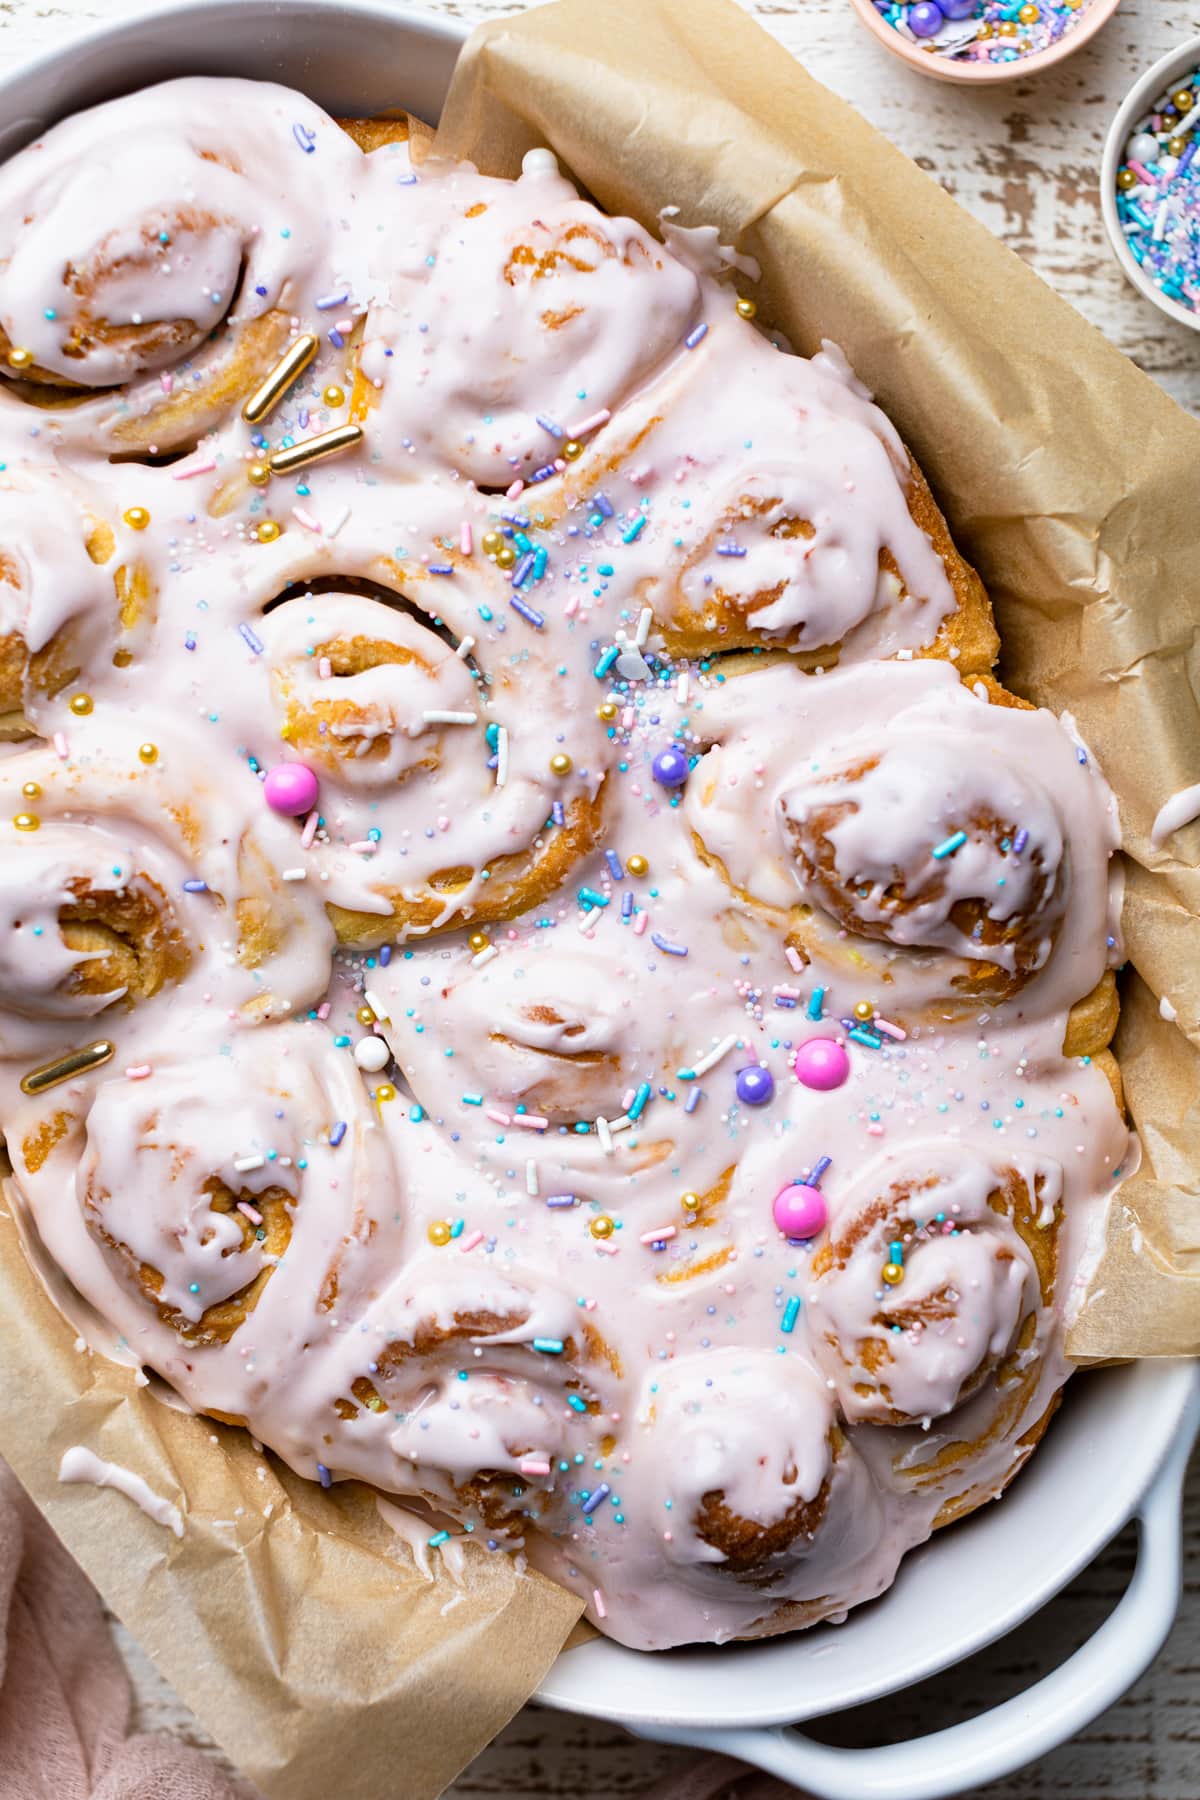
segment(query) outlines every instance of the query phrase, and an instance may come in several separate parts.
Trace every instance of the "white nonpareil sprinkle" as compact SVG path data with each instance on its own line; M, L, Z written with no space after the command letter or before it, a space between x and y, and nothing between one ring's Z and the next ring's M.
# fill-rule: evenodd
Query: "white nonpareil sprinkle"
M635 636L635 642L639 648L645 647L653 620L653 610L649 607L644 607L640 614Z
M324 528L327 539L334 539L339 534L351 517L351 510L350 506L344 506L331 523Z
M285 881L292 882L305 880L307 877L307 870L302 867L294 867L281 871L281 878Z
M705 1074L724 1058L737 1044L739 1040L736 1035L729 1035L691 1065L693 1075L698 1078Z
M460 659L465 659L474 647L476 641L473 637L465 636L460 641L455 651L455 656Z
M471 958L472 966L477 968L483 966L495 957L498 953L497 947L490 944Z
M477 714L472 712L432 709L422 712L423 721L428 724L474 725L477 721Z
M264 1166L265 1158L261 1155L250 1155L234 1159L234 1170L240 1173L250 1172Z

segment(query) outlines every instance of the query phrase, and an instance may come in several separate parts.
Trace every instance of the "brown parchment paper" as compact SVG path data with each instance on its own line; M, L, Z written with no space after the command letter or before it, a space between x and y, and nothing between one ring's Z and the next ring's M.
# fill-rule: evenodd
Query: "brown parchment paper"
M761 264L760 315L805 351L832 336L906 435L998 606L1006 679L1035 700L1073 713L1118 791L1130 862L1124 924L1131 963L1118 1048L1145 1160L1114 1206L1106 1251L1070 1346L1079 1359L1200 1352L1200 824L1151 849L1149 826L1165 798L1200 779L1200 428L846 105L829 95L728 0L563 0L475 34L461 62L437 142L494 173L516 174L523 150L547 142L600 203L655 227L661 207L677 205L682 224L707 223ZM534 1689L579 1615L575 1599L472 1544L463 1547L461 1574L424 1579L363 1488L349 1483L326 1494L257 1452L247 1434L168 1408L128 1370L85 1351L24 1260L12 1213L0 1211L0 1449L117 1613L241 1768L277 1800L432 1800ZM56 1481L61 1452L77 1442L138 1473L187 1517L178 1540L116 1493Z

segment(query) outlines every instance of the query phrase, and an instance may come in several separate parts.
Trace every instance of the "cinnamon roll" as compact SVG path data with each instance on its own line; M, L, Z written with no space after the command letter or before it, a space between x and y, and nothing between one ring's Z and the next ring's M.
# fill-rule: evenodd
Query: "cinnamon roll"
M163 452L190 444L232 414L280 357L293 337L296 306L312 281L330 227L331 196L354 188L363 157L357 145L318 109L267 83L179 80L90 109L57 125L0 169L0 215L11 222L0 247L0 367L9 396L43 410L42 430L118 454Z
M487 673L447 643L428 618L383 600L325 591L283 601L259 626L271 675L281 740L321 777L323 824L313 850L323 865L328 909L341 942L364 945L509 918L548 896L596 841L601 828L605 754L599 724L570 707L550 706L542 719L523 710L521 685L500 660ZM583 765L557 751L552 723L569 719L573 746Z
M102 502L79 477L55 466L12 460L0 476L0 739L26 737L50 700L83 675L127 656L153 607L151 578L131 545L132 532L114 528L105 517Z
M812 1258L808 1303L814 1323L813 1353L835 1389L842 1412L849 1421L907 1425L942 1418L990 1382L998 1391L1028 1375L1037 1358L1045 1311L1054 1301L1058 1212L1063 1172L1056 1165L1018 1156L1010 1166L965 1147L916 1146L884 1158L858 1178L837 1206L828 1237Z

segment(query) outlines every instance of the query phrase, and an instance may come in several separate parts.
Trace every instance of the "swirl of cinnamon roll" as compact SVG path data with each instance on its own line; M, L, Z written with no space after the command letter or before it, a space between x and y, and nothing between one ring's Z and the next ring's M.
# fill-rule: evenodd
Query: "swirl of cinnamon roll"
M47 701L87 671L95 671L128 654L135 631L152 609L152 584L146 568L129 543L130 533L107 522L102 504L82 479L53 465L12 461L0 475L0 739L25 736Z
M638 1550L690 1593L715 1599L741 1617L733 1632L748 1632L761 1617L785 1604L793 1626L837 1612L839 1588L853 1577L855 1565L875 1549L883 1513L871 1474L837 1421L832 1398L821 1375L805 1360L762 1349L727 1348L678 1359L645 1379L637 1408L629 1471L621 1480L647 1514L670 1525L658 1541L640 1533ZM660 1616L638 1622L662 1643L673 1641Z
M393 1182L389 1152L353 1063L318 1027L285 1025L238 1036L227 1055L156 1059L137 1079L102 1080L66 1142L71 1158L29 1159L26 1148L42 1141L33 1129L14 1134L14 1166L40 1232L84 1298L120 1325L141 1358L174 1381L193 1406L243 1419L283 1370L275 1366L370 1284L362 1265L370 1241L381 1251L398 1229L377 1203ZM222 1356L253 1315L263 1334L260 1368ZM270 1358L265 1350L271 1331L278 1335ZM60 1191L65 1178L73 1203Z
M424 236L396 242L390 301L371 308L361 349L351 416L371 419L373 434L399 460L409 443L430 451L480 484L500 489L565 465L559 453L585 415L608 414L678 350L700 313L697 277L632 220L604 216L559 175L551 152L534 151L516 183L485 178L467 165L425 164L422 174L423 203L436 211L436 248L431 255Z
M316 108L269 84L190 79L170 82L92 109L58 124L0 168L0 213L11 222L9 238L0 245L0 367L12 392L51 410L58 428L104 441L114 450L162 450L196 438L240 403L284 351L328 235L332 194L354 184L364 159L356 145ZM313 153L302 182L295 177L307 146Z
M512 917L550 894L599 836L607 745L596 716L571 700L530 709L527 674L498 660L486 677L450 648L430 623L380 599L326 592L284 600L261 623L282 740L320 775L323 824L312 851L324 869L327 907L341 942L365 945ZM558 773L556 724L569 722L573 751Z
M701 853L715 860L738 891L781 910L804 902L809 912L799 930L808 954L838 956L837 931L887 946L889 979L899 979L899 957L913 959L909 973L945 984L950 992L997 1001L1015 994L1049 963L1070 906L1098 923L1106 916L1108 859L1116 839L1110 804L1060 722L981 681L969 690L946 664L919 663L838 671L818 683L800 682L786 669L769 669L730 681L705 728L718 740L690 781L686 805ZM1069 970L1073 1001L1101 978L1104 963L1094 954L1085 969ZM754 823L743 817L748 794L755 799Z
M166 983L178 981L191 961L182 916L178 869L158 852L129 855L124 840L106 830L62 823L32 832L0 826L6 845L0 860L0 1006L24 1019L79 1020L92 1017L121 1001L133 1003L156 994Z
M813 1352L835 1389L846 1419L901 1426L943 1417L991 1381L1001 1392L1037 1362L1039 1313L1053 1300L1056 1268L1056 1223L1063 1176L1057 1165L1018 1158L1006 1164L963 1145L928 1145L884 1157L860 1177L835 1209L828 1236L812 1258L808 1305Z

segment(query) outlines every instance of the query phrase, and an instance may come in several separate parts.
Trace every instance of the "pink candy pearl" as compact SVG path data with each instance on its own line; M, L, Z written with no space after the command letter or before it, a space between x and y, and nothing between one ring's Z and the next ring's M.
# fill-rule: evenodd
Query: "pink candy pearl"
M837 1088L847 1079L850 1072L850 1060L844 1047L832 1038L818 1036L801 1043L795 1054L794 1063L795 1074L801 1083L812 1090L826 1091Z
M779 1191L773 1203L773 1217L778 1228L787 1238L806 1239L816 1236L825 1226L828 1216L827 1204L819 1190L809 1185L790 1184Z
M299 762L288 762L277 766L267 774L264 784L264 796L269 807L276 812L290 816L295 816L307 813L315 806L319 785L317 775L306 765Z

